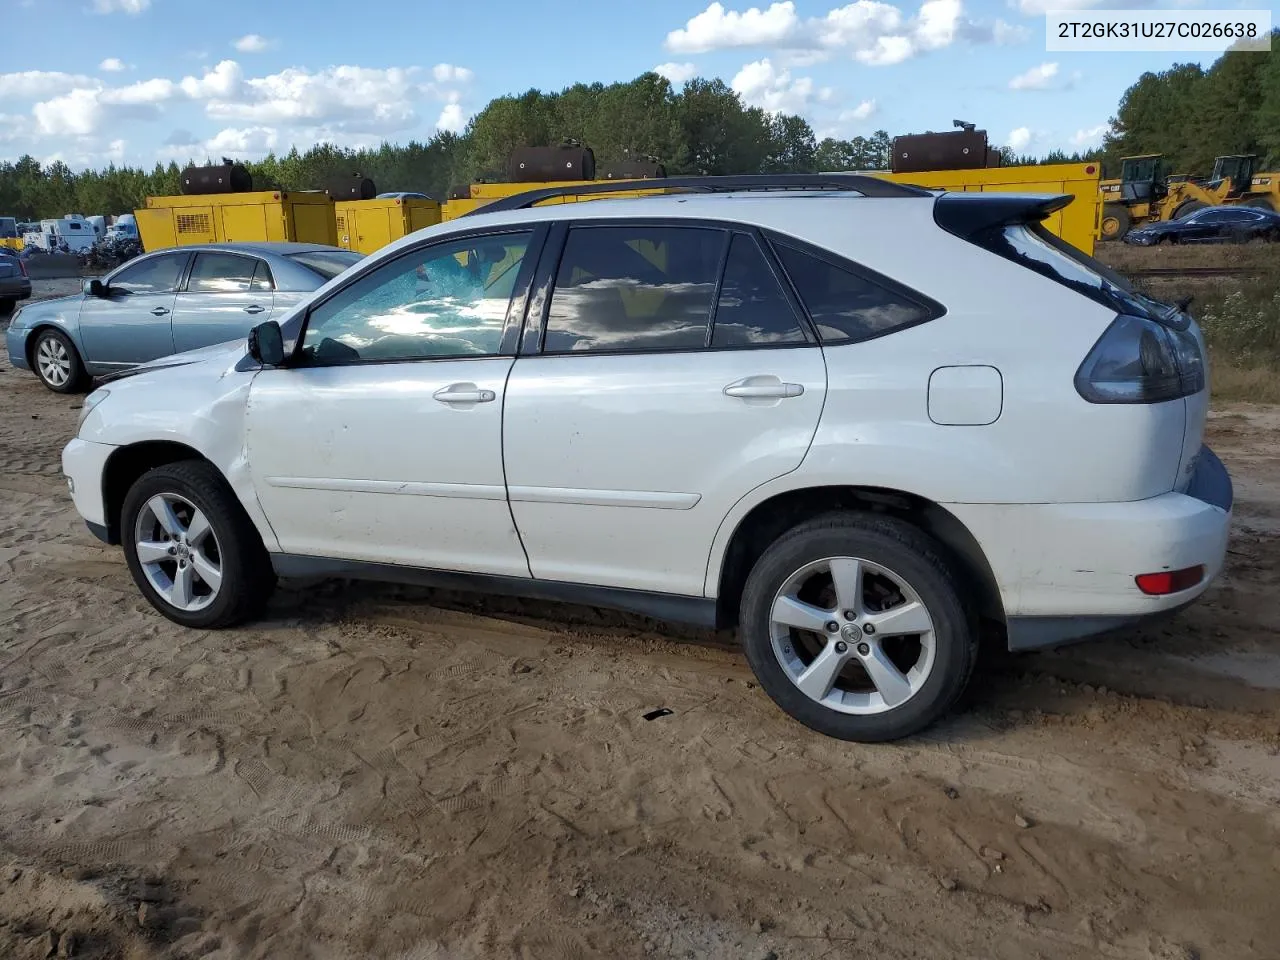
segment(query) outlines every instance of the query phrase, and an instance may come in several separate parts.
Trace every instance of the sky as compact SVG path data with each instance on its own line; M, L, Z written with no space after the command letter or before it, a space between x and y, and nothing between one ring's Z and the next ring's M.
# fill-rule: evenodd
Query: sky
M804 115L820 138L951 129L953 119L975 122L998 144L1033 154L1098 146L1123 92L1142 72L1184 62L1212 63L1213 53L1046 53L1044 9L1190 5L1266 8L1269 3L1201 3L1191 0L907 0L896 5L880 0L785 0L777 2L666 0L585 4L560 0L487 0L479 4L447 4L414 0L86 0L0 0L0 32L7 55L0 62L0 161L30 154L43 162L61 160L75 169L206 157L244 160L324 141L355 147L426 139L438 130L458 131L491 97L535 88L557 90L576 82L622 82L654 68L678 86L691 76L720 77L752 105Z

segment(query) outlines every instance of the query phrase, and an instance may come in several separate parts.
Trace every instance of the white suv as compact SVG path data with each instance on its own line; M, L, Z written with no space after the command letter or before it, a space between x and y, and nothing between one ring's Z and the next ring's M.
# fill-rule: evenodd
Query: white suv
M531 192L404 238L331 281L281 323L263 323L248 341L159 360L92 393L62 460L77 508L100 538L120 545L141 592L172 621L198 628L227 626L260 613L277 576L328 575L436 584L623 608L671 621L738 627L747 657L766 693L801 723L838 738L879 741L919 731L953 704L973 669L980 623L999 625L1013 650L1055 645L1177 609L1202 594L1223 564L1233 491L1223 466L1201 443L1208 399L1202 338L1184 311L1149 299L1042 227L1070 197L942 193L847 175L668 180L666 196L533 205L556 191ZM574 189L605 193L627 183Z

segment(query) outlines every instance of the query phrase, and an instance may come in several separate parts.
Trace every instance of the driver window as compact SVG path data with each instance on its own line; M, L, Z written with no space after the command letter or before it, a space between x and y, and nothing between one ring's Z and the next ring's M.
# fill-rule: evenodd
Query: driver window
M327 363L497 356L500 347L510 298L533 233L523 232L445 242L399 257L355 281L312 311L304 336L302 355L315 362Z

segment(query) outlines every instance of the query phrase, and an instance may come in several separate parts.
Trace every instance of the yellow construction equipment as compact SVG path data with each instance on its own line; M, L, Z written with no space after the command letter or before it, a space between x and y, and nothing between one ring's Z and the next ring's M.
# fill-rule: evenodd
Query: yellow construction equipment
M145 208L134 211L143 247L148 252L180 245L237 242L290 241L338 245L333 201L326 194L318 192L256 191L254 192L148 197Z
M334 205L338 246L368 255L384 246L413 232L440 223L442 218L442 207L436 200L396 197L379 199L339 201Z
M1207 178L1167 173L1162 155L1145 155L1122 158L1121 178L1102 181L1100 187L1103 204L1101 240L1119 240L1136 224L1182 218L1207 206L1224 204L1249 206L1273 210L1280 209L1280 172L1256 172L1257 157L1253 155L1229 155L1216 158L1212 175Z

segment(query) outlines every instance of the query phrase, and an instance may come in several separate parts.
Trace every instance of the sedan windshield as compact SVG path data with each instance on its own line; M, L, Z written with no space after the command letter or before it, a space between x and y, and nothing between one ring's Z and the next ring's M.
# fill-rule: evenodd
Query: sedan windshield
M334 251L311 251L288 255L288 258L305 266L322 276L326 281L334 278L361 260L364 256L358 252L333 250Z

